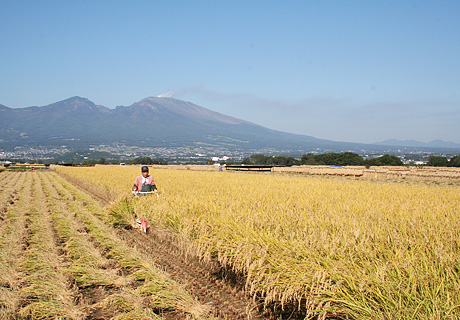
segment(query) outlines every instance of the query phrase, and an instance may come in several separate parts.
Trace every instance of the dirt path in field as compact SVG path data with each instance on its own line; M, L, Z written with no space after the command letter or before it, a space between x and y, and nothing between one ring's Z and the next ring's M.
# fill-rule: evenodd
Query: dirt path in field
M212 266L206 265L193 258L186 258L177 244L177 240L173 234L165 230L161 230L151 225L147 234L138 230L119 230L118 233L121 238L140 252L151 258L158 266L169 274L172 279L185 285L188 291L202 303L210 307L211 315L223 319L273 319L276 317L267 311L263 313L261 306L245 295L244 288L238 281L216 265ZM96 196L91 187L80 181L60 175L81 190L89 194L96 200L105 204L109 204L108 197Z
M148 255L175 280L186 285L186 288L203 303L209 305L213 311L213 316L231 319L263 319L270 318L268 314L261 314L258 309L258 306L250 299L245 296L244 292L240 286L223 278L219 268L215 266L208 269L196 260L184 258L167 233L154 227L150 227L148 235L138 230L120 230L119 234L121 238L131 245L136 247L139 251Z

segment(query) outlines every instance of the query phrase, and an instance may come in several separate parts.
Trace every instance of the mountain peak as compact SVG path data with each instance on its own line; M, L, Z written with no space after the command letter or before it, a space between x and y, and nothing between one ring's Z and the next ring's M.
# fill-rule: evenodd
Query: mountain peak
M63 100L65 101L76 100L81 100L88 101L90 100L84 97L76 96L72 96L74 97L71 97L67 99Z
M85 113L89 113L93 111L107 113L110 109L102 106L96 105L93 102L86 98L77 96L73 97L69 98L40 108L42 112L54 113L69 112Z
M192 103L161 94L160 97L147 97L129 106L122 106L112 109L96 105L86 98L76 96L42 107L17 108L13 111L6 107L0 107L0 146L11 148L24 145L70 145L80 148L95 144L122 142L127 145L138 146L169 148L180 146L194 150L198 148L207 148L207 150L269 150L288 150L298 152L310 150L340 151L357 149L362 150L362 145L324 140L308 136L290 134L273 130L202 107ZM375 147L380 150L387 150L387 148ZM432 143L441 144L440 140Z
M161 111L171 112L182 117L192 119L199 121L210 121L228 124L237 124L248 123L248 122L219 113L186 101L181 100L170 97L147 97L132 105L131 107L141 106L156 111Z
M157 97L151 96L143 99L136 103L143 103L154 102L169 101L167 100L175 101L179 101L186 102L172 97L160 96L155 96Z
M49 105L47 106L58 105L88 105L95 106L95 104L93 102L86 98L77 96L75 96Z
M93 104L94 106L94 103L88 99L83 97L77 96L75 96L61 101L58 103L76 103Z
M143 104L154 103L165 99L166 98L159 97L149 96L151 97L147 97L135 103L136 104Z

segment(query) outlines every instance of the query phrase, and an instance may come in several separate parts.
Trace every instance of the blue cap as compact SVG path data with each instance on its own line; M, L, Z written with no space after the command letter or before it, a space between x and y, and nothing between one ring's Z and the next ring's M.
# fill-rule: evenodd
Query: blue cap
M143 166L141 169L142 172L148 172L149 170L147 166Z

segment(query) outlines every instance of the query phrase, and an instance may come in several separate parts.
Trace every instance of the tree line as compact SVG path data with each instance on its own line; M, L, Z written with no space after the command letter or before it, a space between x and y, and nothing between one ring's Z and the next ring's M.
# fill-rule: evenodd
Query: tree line
M401 166L405 164L398 157L389 155L387 154L377 158L364 160L363 157L358 154L350 152L344 152L342 153L328 153L316 155L312 154L304 154L299 160L293 157L275 156L266 156L262 154L256 154L244 159L241 164L254 165L270 165L281 166L304 165L338 165L342 166L349 165L372 166Z
M427 165L431 166L440 167L460 167L460 156L456 156L452 157L449 161L446 157L438 156L430 156L428 160Z
M138 157L136 158L131 160L126 163L132 164L136 164L153 165L153 164L160 165L167 165L168 163L168 161L161 158L157 159L153 159L150 157Z
M388 154L372 159L363 159L363 157L358 154L350 152L345 152L341 153L328 153L315 155L310 153L302 155L301 159L297 159L293 157L277 156L266 156L262 154L256 154L246 158L240 164L253 165L267 165L282 166L305 165L337 165L344 166L348 165L367 166L403 166L404 164L400 158ZM460 156L453 156L450 160L446 157L442 156L430 156L427 163L428 166L443 167L460 167Z
M128 160L124 163L129 164L151 165L157 164L162 165L167 165L168 161L161 158L157 159L153 159L150 157L138 157L131 160ZM123 161L117 160L107 160L107 159L103 157L98 160L85 160L81 163L84 165L105 164L118 164Z

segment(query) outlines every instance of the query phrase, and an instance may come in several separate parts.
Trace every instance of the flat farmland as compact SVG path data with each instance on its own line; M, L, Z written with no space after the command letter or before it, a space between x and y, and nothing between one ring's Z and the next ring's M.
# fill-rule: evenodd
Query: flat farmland
M0 173L1 218L0 227L0 319L213 319L211 308L201 303L181 284L175 281L147 255L130 245L120 237L112 226L104 221L107 210L89 195L68 183L53 172L15 172L7 171Z
M59 166L48 172L0 172L1 240L0 318L65 319L190 319L194 318L245 319L460 319L460 188L455 186L414 185L316 176L287 176L258 173L202 172L184 170L150 169L159 189L159 196L133 197L130 192L134 178L141 172L139 167L99 166L75 168ZM136 217L145 217L151 226L147 235L133 228Z
M306 176L307 177L231 172L205 172L151 169L160 191L160 197L146 197L133 201L129 194L133 179L140 171L138 167L107 167L88 168L56 168L60 173L85 185L87 190L97 190L102 197L112 197L116 219L128 221L134 216L145 216L152 225L175 234L179 254L204 261L215 262L228 276L241 284L246 295L252 296L259 305L278 312L282 317L360 319L458 319L460 314L460 275L459 271L460 225L460 188L452 186L431 186L420 184L415 185Z

